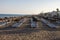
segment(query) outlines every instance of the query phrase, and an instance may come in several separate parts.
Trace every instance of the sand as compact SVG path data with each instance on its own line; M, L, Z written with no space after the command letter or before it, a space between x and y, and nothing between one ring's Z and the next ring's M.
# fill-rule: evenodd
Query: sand
M13 28L9 29L11 28L7 29L9 28L0 30L0 40L60 40L60 30L50 28L46 25L42 25L44 24L42 22L38 22L39 26L38 28L30 28L30 19L29 21L27 20L28 21L24 23L21 27L22 28Z

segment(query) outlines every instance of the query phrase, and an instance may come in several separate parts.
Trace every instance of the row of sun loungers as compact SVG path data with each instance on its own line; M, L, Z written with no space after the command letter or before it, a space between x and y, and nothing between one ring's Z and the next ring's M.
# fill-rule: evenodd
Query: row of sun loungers
M51 23L48 21L42 18L41 17L41 21L47 25L52 28L59 28L59 26L57 26L52 23Z
M25 21L26 20L22 19L20 21L12 25L12 27L20 27Z
M4 28L9 26L13 24L14 23L8 22L0 22L1 23L3 24L0 24L0 28Z
M0 22L0 28L2 28L11 27L13 24L19 24L15 22L11 20L12 21L6 22L8 21ZM15 25L15 26L16 26L17 25Z
M31 26L32 28L36 28L37 26L37 22L34 22L32 18L31 19Z
M0 22L0 28L10 27L10 26L14 28L17 27L21 27L21 25L26 21L25 17L24 19L19 20L21 21L14 23L16 22L10 22L12 21L8 22ZM41 21L42 22L47 25L49 26L47 27L55 28L59 28L59 26L57 26L54 24L50 22L49 21L42 18L40 19ZM37 23L36 21L35 23L31 17L31 27L35 27L33 28L37 27L38 24ZM57 23L60 23L60 22L57 21ZM37 18L37 17L36 16L36 18Z
M15 28L13 27L19 27L26 21L25 17L24 19L22 19L18 22L11 22L13 21L9 22L1 22L0 27L1 28L11 27Z

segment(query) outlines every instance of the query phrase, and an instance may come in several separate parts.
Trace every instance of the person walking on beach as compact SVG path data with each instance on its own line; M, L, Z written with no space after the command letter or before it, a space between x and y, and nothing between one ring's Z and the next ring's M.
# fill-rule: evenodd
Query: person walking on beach
M32 17L31 20L31 26L32 28L36 28L37 26L37 19L34 17Z

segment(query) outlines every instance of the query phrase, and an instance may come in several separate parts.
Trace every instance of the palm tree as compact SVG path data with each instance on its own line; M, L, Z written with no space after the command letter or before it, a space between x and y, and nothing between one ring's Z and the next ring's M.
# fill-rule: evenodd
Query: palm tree
M59 11L58 7L57 9L56 9L58 13Z
M59 10L57 7L56 11L57 9L57 19L59 16L59 12L58 14Z

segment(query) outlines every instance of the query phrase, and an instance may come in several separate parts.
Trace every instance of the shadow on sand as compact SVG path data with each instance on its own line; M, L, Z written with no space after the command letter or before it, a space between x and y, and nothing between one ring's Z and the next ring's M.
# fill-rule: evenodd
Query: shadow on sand
M4 35L11 34L17 34L24 33L29 34L34 32L38 32L42 30L45 31L52 31L50 32L55 31L60 31L60 27L59 29L53 28L30 28L28 24L27 26L21 29L22 28L11 28L13 27L9 28L11 27L8 28L0 29L0 34L4 34L2 35L6 34Z

